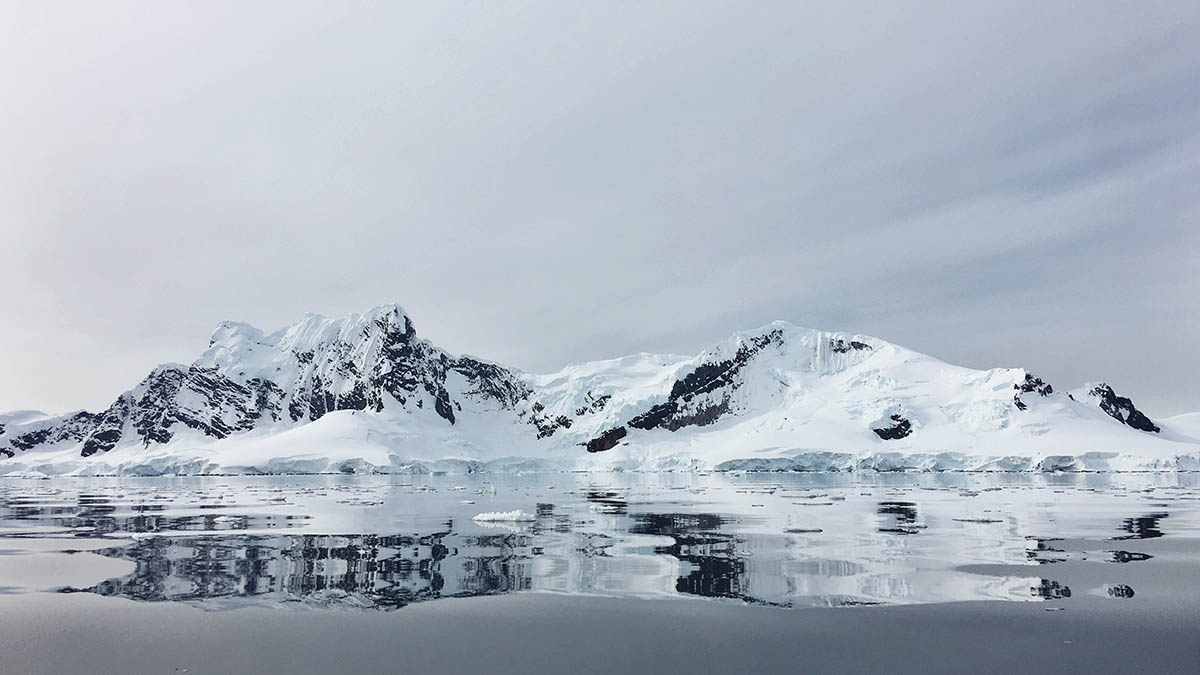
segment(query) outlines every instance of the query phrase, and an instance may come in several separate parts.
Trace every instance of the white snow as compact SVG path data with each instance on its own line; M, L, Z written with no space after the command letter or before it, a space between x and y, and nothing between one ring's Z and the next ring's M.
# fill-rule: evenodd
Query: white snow
M1163 436L1187 442L1200 444L1200 412L1193 412L1156 420L1163 428Z
M124 442L109 452L83 459L78 442L40 446L0 461L0 474L139 474L371 472L398 473L589 470L974 470L997 471L1096 470L1200 470L1200 413L1159 420L1163 433L1147 433L1127 427L1088 402L1074 400L1064 392L1019 394L1025 411L1012 401L1027 372L1019 367L972 371L872 337L814 330L777 322L736 334L696 357L646 354L572 365L550 374L518 374L533 394L515 411L472 393L464 377L454 372L445 384L458 407L453 425L435 413L432 399L419 390L405 406L386 394L383 411L340 410L311 421L288 418L219 440L177 425L167 444ZM217 370L240 383L257 377L286 385L297 380L300 366L296 354L320 352L336 336L364 360L379 358L380 345L370 327L377 321L408 321L399 307L386 306L338 320L309 314L297 324L268 335L244 323L222 322L213 333L213 343L193 365ZM730 411L708 426L686 426L676 431L634 429L613 449L591 455L581 446L669 398L674 383L701 365L734 357L740 348L776 331L782 338L755 355L734 377L737 387L694 395L683 404L689 412L728 399ZM10 439L22 424L32 429L54 418L27 411L0 415ZM571 424L540 440L529 420L536 401L547 419L566 418ZM882 440L871 428L886 425L894 414L911 421L912 435L896 440ZM336 393L346 381L333 361L312 364ZM836 342L865 344L865 349L834 350ZM182 391L180 406L201 406Z

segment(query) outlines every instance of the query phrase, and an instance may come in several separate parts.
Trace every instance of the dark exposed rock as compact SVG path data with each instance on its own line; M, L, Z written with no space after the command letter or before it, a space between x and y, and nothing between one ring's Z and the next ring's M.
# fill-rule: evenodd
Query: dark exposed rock
M552 436L558 430L564 428L569 428L573 422L564 415L552 416L544 414L545 410L545 406L539 401L534 401L530 408L531 412L529 422L535 426L537 430L537 438L541 439Z
M298 393L296 397L290 402L288 408L289 416L292 421L298 421L304 417L307 406L307 398L301 398L301 394Z
M315 350L292 351L295 379L287 383L256 376L241 382L210 366L165 366L154 371L133 392L125 394L99 415L85 413L30 429L5 444L9 453L66 440L82 442L81 455L88 456L107 451L131 439L145 444L170 442L181 425L217 439L254 428L258 423L278 421L285 415L295 422L315 420L335 410L383 410L385 393L404 405L413 398L419 407L422 391L432 399L436 413L452 425L463 406L446 389L447 372L460 372L473 387L463 395L496 401L504 408L515 408L530 395L518 377L506 369L467 357L452 359L427 342L418 339L409 319L397 310L381 312L362 332L362 340L380 344L375 359L362 362L363 350L336 337Z
M11 451L24 451L43 444L55 444L68 441L73 442L82 441L90 431L98 416L85 411L81 411L55 423L49 422L41 423L35 428L17 435L8 442Z
M501 366L466 356L451 357L418 336L409 318L396 307L374 311L356 325L307 324L281 342L264 341L261 333L245 325L223 324L211 344L221 348L190 366L161 366L99 414L82 412L67 416L0 425L0 455L12 456L37 447L75 447L84 457L106 452L121 444L165 444L185 430L218 440L275 421L309 422L335 411L355 410L382 411L394 401L411 411L434 413L452 425L462 421L463 411L509 409L541 439L574 427L594 428L594 421L579 419L605 410L613 395L587 392L581 405L567 406L555 401L552 408L537 400L524 377ZM736 412L747 365L765 348L784 345L784 331L777 328L747 339L726 358L711 358L678 376L665 400L637 411L622 425L601 432L585 445L590 453L613 449L632 429L676 431L688 427L712 425ZM1091 391L1107 414L1145 432L1160 429L1127 399L1116 396L1106 384ZM1026 410L1029 394L1048 395L1054 390L1040 379L1026 373L1024 381L1014 386L1014 406ZM912 423L899 414L872 430L884 440L904 438L912 432ZM240 364L228 362L241 349L254 352L259 346L274 350L274 374L257 355ZM856 340L829 338L828 347L834 354L871 350L873 346Z
M283 390L273 382L255 378L242 385L210 368L193 366L186 369L179 367L167 367L156 370L139 385L140 396L134 401L132 394L125 394L96 418L81 450L83 457L110 450L123 439L122 433L128 421L142 445L169 442L174 436L174 426L182 425L214 438L223 438L233 433L252 429L259 420L266 419L273 421L279 419ZM328 404L330 399L321 396L313 405ZM181 394L190 402L188 406L179 405Z
M552 418L545 416L535 414L531 416L531 422L537 429L537 437L540 439L551 436L560 429L569 428L572 424L572 420L566 416L562 415Z
M1037 393L1042 396L1047 396L1053 392L1052 386L1041 379L1026 372L1024 382L1019 384L1014 384L1014 389L1018 390L1022 393Z
M350 391L337 396L335 402L335 409L340 410L365 410L370 403L365 382L360 380L355 382Z
M380 358L374 366L370 379L371 386L389 394L402 403L419 388L423 388L436 400L445 380L447 362L429 344L417 339L415 331L408 317L396 312L377 318L375 324L379 331L383 344L380 350Z
M1101 383L1090 390L1089 395L1098 399L1099 406L1105 413L1130 427L1146 432L1157 433L1161 430L1152 420L1141 411L1136 408L1130 398L1118 396L1109 385Z
M731 400L727 396L711 404L699 406L690 412L678 409L669 410L659 409L630 420L629 426L642 429L663 428L673 431L689 426L706 426L717 422L720 417L731 410Z
M271 381L257 378L250 380L247 384L253 394L253 407L247 412L248 420L259 420L266 419L273 422L280 419L281 408L284 392L278 385Z
M120 429L106 428L101 428L92 433L85 441L81 451L82 457L87 457L98 452L106 452L116 445L120 440L122 435Z
M452 370L464 376L473 388L465 393L497 401L504 409L514 409L532 393L513 373L504 367L463 356L453 361L450 366Z
M750 339L746 344L741 345L732 358L702 364L674 382L667 400L632 418L628 423L629 427L645 430L658 428L675 431L688 426L702 426L713 424L732 409L732 392L741 385L736 376L752 358L768 346L783 346L783 330L776 329ZM615 442L627 434L625 427L618 427L605 432L586 444L590 453L615 447ZM694 402L697 396L722 392L702 403ZM609 435L620 432L614 439Z
M334 409L334 397L326 388L322 378L318 374L314 374L311 378L309 386L309 404L308 419L313 420L318 419L328 412Z
M714 423L724 414L731 410L731 393L742 384L736 380L737 375L752 358L768 346L782 346L783 332L777 329L751 339L748 344L743 344L731 359L704 363L674 382L667 401L654 406L629 421L629 427L647 430L657 428L675 431L688 426L702 426ZM699 395L712 393L726 388L724 395L706 404L695 406L687 406Z
M246 371L236 371L237 380L214 367L165 366L152 372L132 393L124 395L101 414L30 430L6 444L20 450L68 438L84 442L80 453L87 456L106 451L131 439L146 445L171 441L179 427L188 427L216 440L254 427L261 423L289 419L294 422L311 421L337 410L384 410L386 395L403 404L423 408L426 396L433 402L433 410L448 423L455 424L463 403L455 400L447 387L448 376L458 372L469 385L461 395L520 412L532 393L518 376L505 368L469 357L452 358L426 341L418 339L410 319L397 309L378 313L362 329L357 345L337 336L314 349L292 350L290 381L253 377L242 381ZM533 415L528 419L543 437L572 424L566 416Z
M175 413L175 401L186 377L185 371L175 368L163 368L154 372L143 381L146 391L137 402L137 410L134 428L146 444L167 442L173 437L169 427L177 420ZM110 428L117 431L115 440L111 435L85 446L84 452L90 454L111 449L119 440L120 430L131 413L133 406L125 397L121 397L102 415L108 419Z
M438 414L452 424L456 423L453 408L450 403L449 396L445 389L439 389L435 397L435 409Z
M1018 392L1014 394L1014 404L1018 409L1023 411L1028 409L1028 405L1022 400L1021 395L1024 393L1036 393L1044 397L1053 393L1053 387L1038 377L1036 377L1029 373L1026 373L1023 382L1012 386Z
M52 428L44 428L25 433L9 441L12 446L18 450L27 450L33 447L40 445L49 441L52 432Z
M620 426L606 431L597 437L591 440L586 443L586 448L589 453L603 452L611 449L615 447L619 444L620 440L626 437L628 432L624 426Z
M84 458L99 452L106 452L114 447L121 439L125 424L133 410L134 404L131 394L124 394L105 411L99 415L94 427L84 441L81 454Z
M831 350L837 353L847 353L852 350L869 350L872 348L868 344L853 340L847 341L840 338L830 339L830 346Z
M612 396L608 394L597 397L589 390L585 396L586 401L584 405L579 407L575 410L575 415L580 416L591 413L597 412L603 409Z
M912 430L911 422L899 414L891 414L890 419L894 423L882 428L874 428L871 430L884 440L896 440L904 438L910 435Z

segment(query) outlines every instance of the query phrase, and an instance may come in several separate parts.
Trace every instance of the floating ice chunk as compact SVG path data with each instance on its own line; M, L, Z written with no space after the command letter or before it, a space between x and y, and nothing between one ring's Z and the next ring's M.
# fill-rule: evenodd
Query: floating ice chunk
M506 512L485 512L474 516L473 520L480 522L527 522L536 520L535 516L527 513L519 509Z

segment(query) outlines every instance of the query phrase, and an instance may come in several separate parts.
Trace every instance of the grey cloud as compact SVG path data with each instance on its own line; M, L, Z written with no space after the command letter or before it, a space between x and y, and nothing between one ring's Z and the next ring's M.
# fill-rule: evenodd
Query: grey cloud
M190 359L219 320L235 317L271 330L311 311L340 315L383 302L403 302L422 333L446 347L537 370L640 350L692 352L730 332L774 319L872 334L969 366L1028 365L1064 386L1103 377L1159 415L1200 408L1197 262L1200 170L1200 10L1184 2L1101 7L1092 3L941 3L815 7L794 3L524 3L326 4L30 3L0 7L0 180L3 324L0 334L0 407L98 408L160 361Z

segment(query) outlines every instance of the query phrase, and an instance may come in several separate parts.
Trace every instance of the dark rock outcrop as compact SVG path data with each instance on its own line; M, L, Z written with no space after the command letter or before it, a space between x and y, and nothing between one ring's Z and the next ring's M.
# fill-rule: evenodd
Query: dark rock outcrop
M1130 398L1118 396L1110 386L1104 383L1100 383L1088 392L1090 397L1095 397L1101 410L1110 416L1128 426L1146 432L1157 433L1162 430L1146 415L1135 407Z
M1044 397L1053 393L1053 387L1048 383L1030 373L1026 373L1023 382L1012 386L1016 391L1013 398L1014 404L1018 409L1023 411L1028 409L1028 405L1022 400L1021 394L1036 393Z
M594 396L593 392L589 391L585 395L585 405L578 407L575 411L575 415L578 416L597 412L603 409L612 396L609 394L598 396Z
M24 451L42 445L53 445L65 442L80 442L86 437L99 416L85 411L81 411L55 421L45 421L37 423L31 428L8 440L9 452Z
M627 430L623 425L604 432L597 437L587 442L585 446L587 451L591 453L601 452L609 450L617 446L621 440L627 436Z
M295 422L312 421L338 410L384 410L386 397L422 409L427 398L437 416L454 425L462 405L446 386L451 375L461 376L459 396L518 411L529 404L531 392L513 371L466 356L453 358L419 337L408 317L396 307L377 309L356 335L317 340L312 347L279 352L276 373L292 373L273 377L267 372L244 378L247 373L196 362L190 366L161 366L99 414L85 412L24 427L18 435L0 440L0 453L10 456L36 447L68 441L81 443L80 454L85 457L109 451L119 443L134 441L146 446L171 441L181 429L190 429L214 440L285 419ZM570 426L570 419L561 415L551 418L534 413L527 418L541 437ZM223 340L262 339L249 328L226 322L219 327ZM221 341L214 337L210 347Z
M658 428L673 431L689 426L705 426L716 422L723 415L731 410L731 393L742 385L737 376L753 357L769 346L783 346L783 332L777 329L752 338L739 348L732 358L702 364L673 383L668 399L630 420L628 426L645 430ZM715 394L707 402L691 405L700 395Z
M754 356L770 346L783 346L783 330L775 329L749 339L739 347L731 358L703 363L674 382L666 401L656 405L629 420L628 427L644 430L659 429L674 431L690 426L706 426L714 423L732 410L732 393L742 384L737 376ZM624 425L603 432L586 444L589 453L610 449L629 432ZM697 397L711 395L702 400Z
M900 414L893 414L890 416L891 424L881 428L872 428L872 431L883 440L896 440L904 438L908 436L912 433L912 427L911 422Z
M841 338L830 339L830 346L831 350L837 353L847 353L853 350L871 350L870 345L862 342L853 340L847 341Z

